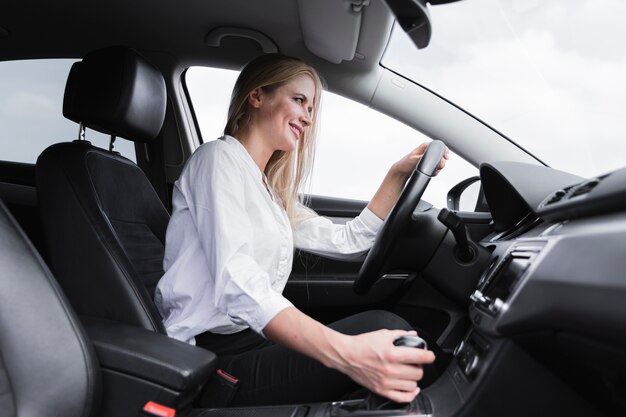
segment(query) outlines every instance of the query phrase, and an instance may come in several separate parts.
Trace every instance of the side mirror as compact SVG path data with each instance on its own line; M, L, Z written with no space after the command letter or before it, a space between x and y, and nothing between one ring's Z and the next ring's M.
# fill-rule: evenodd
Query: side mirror
M474 176L462 181L450 189L447 195L447 206L449 210L457 211L480 212L489 212L489 208L486 202L483 191L482 186L480 186L480 177Z

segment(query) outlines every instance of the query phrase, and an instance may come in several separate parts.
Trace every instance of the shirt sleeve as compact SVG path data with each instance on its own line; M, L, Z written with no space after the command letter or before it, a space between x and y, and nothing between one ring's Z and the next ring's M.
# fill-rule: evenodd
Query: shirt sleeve
M299 213L299 217L306 218L298 224L294 234L294 243L297 248L326 257L342 260L357 260L362 259L372 245L378 231L384 222L366 207L357 217L344 224L336 224L326 217L320 216L305 207L299 207L300 211L304 210L309 212L308 216Z
M213 301L217 310L228 316L233 323L239 325L247 325L261 335L262 330L275 315L292 304L278 292L271 287L270 271L264 271L255 259L252 244L252 220L245 209L244 172L233 156L226 151L207 153L200 158L189 177L189 207L196 226L209 268L208 272L214 281L214 294Z

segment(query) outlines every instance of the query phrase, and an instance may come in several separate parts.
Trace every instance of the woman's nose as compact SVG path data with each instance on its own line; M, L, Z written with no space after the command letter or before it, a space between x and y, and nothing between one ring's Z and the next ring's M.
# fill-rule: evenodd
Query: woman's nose
M309 114L307 113L305 113L300 119L300 120L305 127L307 127L311 125L311 118Z

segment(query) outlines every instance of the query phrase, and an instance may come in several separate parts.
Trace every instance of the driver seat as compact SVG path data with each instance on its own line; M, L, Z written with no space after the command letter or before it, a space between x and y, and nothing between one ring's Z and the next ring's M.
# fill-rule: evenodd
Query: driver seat
M50 145L39 157L36 166L37 187L48 263L77 312L81 315L117 321L165 334L161 318L152 300L154 289L162 275L165 238L169 214L143 171L134 163L115 152L95 147L85 140ZM166 86L160 71L134 50L124 47L110 47L88 53L82 61L74 64L69 75L64 96L63 113L66 118L103 133L141 143L149 142L158 135L164 122L166 107Z

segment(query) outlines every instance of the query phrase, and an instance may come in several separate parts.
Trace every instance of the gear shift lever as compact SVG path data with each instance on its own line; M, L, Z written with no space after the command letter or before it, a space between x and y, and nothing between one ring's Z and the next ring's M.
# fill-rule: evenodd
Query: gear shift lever
M421 400L419 396L413 401L409 403L397 403L390 400L377 394L371 392L362 400L334 403L330 412L330 417L363 417L382 416L425 415L431 414L430 405L427 401ZM427 344L423 339L418 336L401 336L394 340L394 345L418 348L423 349L427 349Z

